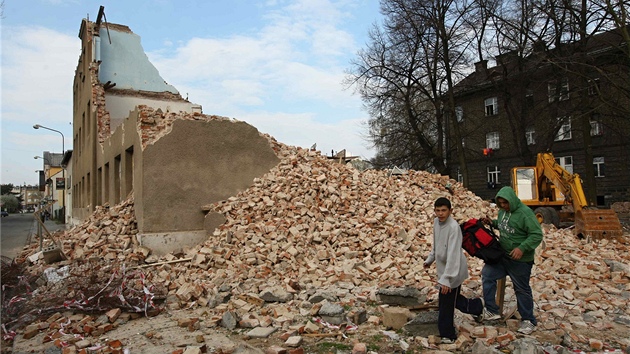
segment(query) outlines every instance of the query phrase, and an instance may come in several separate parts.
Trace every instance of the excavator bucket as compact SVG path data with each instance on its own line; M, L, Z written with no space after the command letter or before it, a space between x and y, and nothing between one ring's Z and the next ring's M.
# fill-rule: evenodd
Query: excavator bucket
M622 237L623 231L619 219L615 211L611 209L582 209L575 213L575 231L576 236L593 240L605 238L609 239Z

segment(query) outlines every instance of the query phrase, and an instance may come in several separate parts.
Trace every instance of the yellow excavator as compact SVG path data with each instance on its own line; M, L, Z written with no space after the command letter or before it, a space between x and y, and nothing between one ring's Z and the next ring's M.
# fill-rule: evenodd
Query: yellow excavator
M615 211L611 209L600 209L589 206L584 193L581 180L578 174L569 172L557 163L552 153L538 153L536 166L516 167L512 169L512 186L519 198L532 209L541 223L549 223L559 227L561 223L574 222L574 233L579 237L595 239L621 237L623 232L621 224Z

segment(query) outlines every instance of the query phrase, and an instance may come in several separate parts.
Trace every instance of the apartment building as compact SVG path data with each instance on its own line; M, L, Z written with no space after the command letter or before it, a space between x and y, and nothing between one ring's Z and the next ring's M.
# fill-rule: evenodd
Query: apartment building
M591 205L608 206L614 202L630 200L630 71L627 43L618 29L595 35L584 44L567 43L564 47L547 50L535 46L531 54L524 57L513 51L496 57L494 66L488 66L488 60L475 63L475 71L455 86L456 103L454 124L458 124L461 137L456 137L451 124L450 148L455 149L454 141L461 141L466 155L469 189L485 199L492 199L501 186L510 185L510 170L516 166L534 165L537 152L553 152L557 162L570 172L578 173L584 181L585 192L593 195ZM461 170L454 159L448 162L454 167L452 177L461 180Z

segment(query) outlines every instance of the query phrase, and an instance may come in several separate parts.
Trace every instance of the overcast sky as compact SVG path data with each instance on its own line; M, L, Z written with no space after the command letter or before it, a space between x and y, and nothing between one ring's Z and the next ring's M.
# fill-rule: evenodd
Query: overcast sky
M108 22L126 25L139 36L146 54L164 79L192 102L202 105L204 114L224 116L247 122L283 143L307 148L316 143L318 149L327 154L344 149L354 155L370 158L375 154L365 139L367 115L358 96L342 85L344 74L358 50L364 47L370 27L381 19L376 0L117 0L5 0L1 25L1 160L0 183L37 184L36 170L43 169L43 160L34 158L46 151L60 153L63 148L72 149L72 83L80 51L79 27L83 17L95 20L100 5L105 5L105 17ZM32 128L36 123L61 132Z

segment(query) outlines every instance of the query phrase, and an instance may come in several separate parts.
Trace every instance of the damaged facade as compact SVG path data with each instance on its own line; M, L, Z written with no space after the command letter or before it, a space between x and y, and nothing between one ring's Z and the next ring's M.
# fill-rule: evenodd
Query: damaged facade
M137 222L138 241L157 252L168 252L206 240L207 233L223 223L224 217L213 213L206 215L202 209L203 205L225 199L248 187L255 177L261 176L278 163L278 159L271 147L268 138L262 135L251 125L222 117L204 115L200 106L182 98L177 89L166 83L144 53L138 36L127 26L102 22L103 7L95 23L83 18L79 32L82 48L74 79L72 188L72 223L76 224L88 218L98 205L114 205L133 195Z

